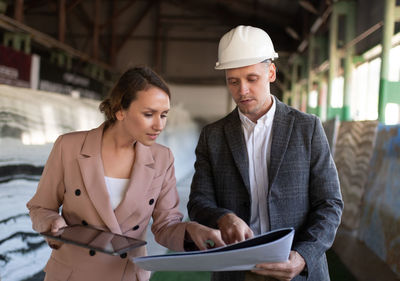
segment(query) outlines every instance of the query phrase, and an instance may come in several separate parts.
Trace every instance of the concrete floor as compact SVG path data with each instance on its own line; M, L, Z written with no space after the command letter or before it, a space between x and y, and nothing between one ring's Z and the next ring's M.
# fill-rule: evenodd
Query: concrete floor
M339 228L333 248L334 252L338 255L342 262L346 265L348 269L358 281L393 281L400 280L400 277L395 274L386 263L385 263L363 243L356 238L355 234L343 228Z

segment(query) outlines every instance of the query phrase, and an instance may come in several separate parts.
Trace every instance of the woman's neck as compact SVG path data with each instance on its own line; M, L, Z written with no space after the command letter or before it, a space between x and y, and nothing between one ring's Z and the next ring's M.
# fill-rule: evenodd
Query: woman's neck
M108 127L103 133L103 145L104 145L110 149L117 150L115 151L121 150L132 149L133 145L136 142L130 138L125 134L122 131L119 127L118 124L113 124Z

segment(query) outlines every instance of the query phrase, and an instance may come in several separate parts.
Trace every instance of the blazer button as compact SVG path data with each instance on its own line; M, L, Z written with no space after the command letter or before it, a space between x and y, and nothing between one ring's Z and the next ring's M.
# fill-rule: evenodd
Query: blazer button
M134 231L139 229L139 225L137 225L132 228Z
M90 256L94 256L96 253L96 251L94 250L90 250L89 253Z
M82 224L85 226L89 225L88 224L85 220L82 220Z
M150 199L149 201L149 205L152 205L154 203L154 199Z
M76 196L80 196L81 194L81 193L80 189L76 189L75 192L75 193Z
M124 253L119 256L123 259L125 259L127 257L127 253Z

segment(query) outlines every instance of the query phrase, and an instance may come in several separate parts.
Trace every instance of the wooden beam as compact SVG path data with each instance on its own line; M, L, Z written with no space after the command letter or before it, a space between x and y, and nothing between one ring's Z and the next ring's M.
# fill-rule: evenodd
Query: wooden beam
M100 28L99 30L100 24L100 0L95 0L94 14L93 34L93 57L96 61L98 59L99 55L99 38Z
M79 13L78 14L77 19L85 26L88 31L91 31L94 24L92 20L91 20L89 15L81 4L80 6L79 4L78 9L75 10Z
M113 1L113 2L115 6L113 9L113 11L112 15L108 18L106 22L100 25L100 29L104 29L106 27L114 21L115 23L115 18L117 18L123 14L125 12L138 1L136 0L132 0L127 2L122 8L117 11L116 10L116 4L114 0Z
M36 0L34 1L28 1L28 3L24 3L24 10L25 14L27 14L31 12L31 11L46 5L47 6L49 5L48 0Z
M15 0L14 15L14 19L20 22L23 22L24 18L24 0Z
M217 43L220 39L220 35L200 36L170 36L172 35L165 36L164 34L161 36L162 40L166 40L169 42L198 42L213 43ZM133 35L129 36L129 40L143 40L148 41L155 40L154 34L149 35ZM72 32L67 34L75 38L84 39L89 36L85 33L76 33ZM102 47L106 46L101 42L103 41L111 40L109 36L108 37L104 34L100 34L99 40ZM125 38L125 35L115 34L116 42ZM58 35L54 33L49 33L50 36L56 37ZM280 50L279 55L283 52ZM68 25L67 28L68 30Z
M159 1L157 1L156 6L155 33L154 48L153 46L154 53L153 58L154 60L153 65L156 72L161 73L162 67L162 40L161 42L162 28L160 22L161 7Z
M201 12L219 17L221 17L221 22L231 22L235 24L246 21L252 24L259 22L261 24L265 24L279 26L285 26L291 23L293 15L284 10L278 9L271 4L263 4L259 2L236 0L218 0L217 5L212 2L209 4L194 0L186 0L180 5L185 6L191 10Z
M60 42L65 43L65 38L66 20L66 0L59 0L59 13L58 34L58 39Z
M84 53L80 51L75 49L68 45L60 42L54 38L42 32L36 30L26 25L4 15L0 15L0 27L12 32L22 32L30 34L33 40L44 46L48 48L54 48L62 50L75 57L84 61L95 64L114 73L115 69L109 65L103 62L94 60Z
M194 16L196 15L191 16L171 15L161 15L160 21L164 24L175 25L180 27L195 26L212 26L216 27L221 26L221 22L217 19L215 17L207 16Z
M115 14L116 6L117 5L116 0L113 0L112 2L112 6L111 11L112 9L111 15L112 13L111 20L111 33L110 52L110 64L113 66L117 65L116 64L116 26L117 18L113 16Z
M117 53L118 53L130 38L131 35L136 29L143 19L151 9L151 8L155 2L151 1L146 1L147 5L146 6L141 14L141 16L134 21L132 25L129 29L127 33L125 35L123 39L120 43L117 48Z
M95 23L95 19L90 19L95 17L95 14L91 17L85 9L83 5L79 5L74 11L75 14L76 12L76 17L86 29L89 34L93 34L94 35ZM101 36L100 35L101 29L99 28L98 38L99 38L98 42L104 50L107 50L106 54L107 53L109 48L107 44L104 43L104 40L101 40ZM93 36L90 41L91 43L88 50L82 49L93 55L95 54L93 52L94 48L94 43L93 39L95 36ZM71 37L77 37L76 34L70 33L68 33L70 38ZM93 5L96 6L95 1L92 1ZM86 38L89 35L85 35ZM100 11L101 6L98 10ZM95 10L95 6L93 9Z
M69 22L71 19L70 17L66 17L66 34L67 32L69 36L68 37L71 44L69 44L73 47L71 48L78 49L78 45L75 37L73 36L71 36L72 30L71 31L72 26L69 23Z
M316 15L319 15L319 12L310 1L306 0L300 0L299 3L301 7L302 7L309 12Z
M73 0L75 1L71 1L68 5L66 9L67 13L71 11L74 7L81 3L83 0Z

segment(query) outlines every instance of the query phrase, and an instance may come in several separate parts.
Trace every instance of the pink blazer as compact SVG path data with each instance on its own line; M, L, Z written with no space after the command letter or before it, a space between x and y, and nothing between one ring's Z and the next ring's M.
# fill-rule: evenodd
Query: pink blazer
M49 230L51 221L59 215L60 206L62 206L62 215L68 225L77 224L87 224L117 233L144 240L146 236L146 231L150 218L153 217L152 231L157 242L175 251L183 251L183 245L186 223L181 222L183 215L178 211L179 200L174 172L173 156L170 150L162 145L156 144L149 147L137 142L135 146L136 157L127 191L125 196L117 208L113 211L104 179L104 171L101 158L101 143L104 124L97 128L89 131L69 133L61 136L56 140L45 167L35 195L27 204L33 225L33 229L39 232ZM51 256L45 268L46 276L45 280L95 281L102 280L149 280L150 273L139 268L130 259L135 256L142 256L147 254L145 246L131 251L126 258L104 254L99 252L92 253L87 249L65 243L60 249L52 251Z

